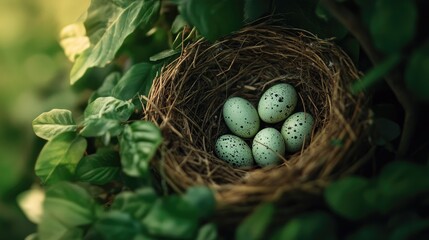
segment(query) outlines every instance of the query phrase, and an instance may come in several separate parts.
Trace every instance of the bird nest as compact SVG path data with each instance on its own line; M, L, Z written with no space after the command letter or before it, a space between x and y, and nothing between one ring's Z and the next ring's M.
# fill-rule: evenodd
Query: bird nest
M279 209L287 214L292 214L316 205L320 203L322 189L333 179L349 174L357 169L366 151L361 148L366 145L368 116L364 94L352 95L348 89L350 83L358 79L359 74L349 57L329 40L323 40L303 30L261 24L254 26L249 26L214 43L202 39L185 47L179 57L163 69L161 74L154 81L145 106L145 119L153 122L161 128L164 140L158 155L153 161L154 170L175 192L182 192L190 186L205 185L214 190L217 201L217 217L227 213L229 222L238 220L262 202L273 201L285 207ZM222 106L229 97L238 96L245 98L256 106L260 97L265 90L277 83L288 83L294 86L299 96L297 110L311 113L315 120L310 143L299 152L285 156L285 161L278 166L261 168L244 169L234 168L218 158L214 153L216 139L229 131L222 117Z

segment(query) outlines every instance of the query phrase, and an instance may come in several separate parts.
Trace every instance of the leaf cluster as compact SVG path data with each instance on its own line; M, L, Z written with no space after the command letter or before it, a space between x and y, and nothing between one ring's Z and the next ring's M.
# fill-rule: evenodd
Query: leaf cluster
M346 239L350 240L383 239L399 240L412 239L427 239L429 226L429 183L427 176L429 169L428 165L424 166L403 161L399 161L390 163L384 167L379 175L372 179L356 176L352 176L338 180L327 187L323 194L327 206L322 209L300 214L288 220L282 224L273 224L273 219L276 214L276 206L272 203L265 203L254 210L240 225L236 230L235 239L270 239L274 240L281 239Z
M182 196L173 195L167 196L160 196L151 188L144 187L133 191L125 191L116 196L108 209L103 208L100 204L96 202L89 192L87 187L69 182L58 182L47 189L43 205L44 209L43 215L38 226L38 232L33 236L39 239L157 239L217 239L217 228L212 224L200 225L214 209L214 198L212 192L206 188L202 187L191 188ZM202 209L196 204L203 201L206 208Z

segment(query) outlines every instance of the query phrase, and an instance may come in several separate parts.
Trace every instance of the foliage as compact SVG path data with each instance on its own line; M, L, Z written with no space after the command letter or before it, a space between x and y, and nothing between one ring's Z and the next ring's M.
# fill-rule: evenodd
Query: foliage
M324 195L327 206L324 210L320 210L299 214L279 226L269 225L270 221L275 217L276 207L270 203L258 207L243 221L236 231L236 239L303 239L348 239L352 240L375 239L425 239L428 233L429 220L426 214L418 211L428 206L429 182L426 177L429 171L429 167L402 161L394 161L385 166L377 177L370 179L354 176L347 177L332 183L324 190ZM339 231L340 226L347 230Z
M428 192L429 186L429 182L425 177L429 170L427 166L420 166L406 162L399 161L393 162L384 167L377 178L371 181L364 178L356 177L347 177L332 184L325 190L325 197L328 204L332 209L340 215L351 220L358 220L376 214L386 214L407 205L417 197Z
M44 212L38 230L37 236L41 239L80 239L84 237L97 240L96 236L91 236L91 231L86 231L88 228L98 232L97 236L102 236L107 239L115 239L123 237L132 238L156 239L163 237L178 239L193 239L197 235L216 235L216 230L211 224L202 228L203 233L198 233L198 222L202 219L198 213L199 206L191 204L188 199L201 202L208 201L213 203L211 192L200 196L190 189L186 198L174 195L163 197L158 195L150 188L142 188L133 192L124 192L118 195L112 204L111 208L107 211L102 210L83 185L67 182L60 182L48 187L44 202Z
M87 18L85 22L85 26L90 42L90 47L80 54L75 63L71 72L71 85L83 76L87 69L94 67L103 67L114 58L116 53L124 42L125 38L133 32L138 27L148 30L156 20L159 13L160 6L160 2L156 0L128 1L114 1L92 0L87 13Z
M427 68L429 60L429 43L424 44L426 45L414 50L410 60L407 65L405 74L405 78L407 86L414 93L421 99L427 101L429 100L429 94L428 96L429 88L429 84L427 80L428 72L428 68Z
M114 151L110 149L103 149L101 148L97 150L97 153L85 156L80 160L76 168L75 175L77 180L82 182L86 182L97 185L101 185L106 184L114 180L120 171L119 159L119 155Z
M372 69L361 79L353 84L351 88L352 92L356 93L364 90L372 86L379 81L395 67L399 64L400 60L401 60L400 55L391 55L391 56L387 58L384 62L380 64L376 67Z
M270 223L274 213L274 207L272 203L267 203L260 206L250 215L245 219L237 229L236 234L236 240L255 239L262 239L265 234L265 230Z
M91 223L95 218L95 202L91 196L83 189L71 183L65 182L61 182L51 187L47 190L45 199L43 204L44 210L42 218L38 228L38 237L41 239L62 239L81 238L83 231L77 227Z
M387 54L395 53L400 51L404 47L413 39L416 30L417 12L417 7L414 1L388 0L381 0L376 3L371 17L369 29L374 40L375 46L382 51ZM398 18L399 15L403 17Z
M148 171L149 167L149 162L155 154L155 152L159 145L161 144L162 138L161 134L158 128L153 124L149 122L135 122L130 125L126 126L124 133L120 139L122 148L120 153L121 155L121 161L124 172L131 176L137 177L146 175Z
M214 41L220 37L240 28L242 26L244 14L243 9L244 0L213 0L207 1L189 0L187 1L178 1L178 8L180 13L186 21L196 27L203 36L209 40Z
M337 239L336 231L336 224L332 216L326 213L317 211L315 212L301 215L292 219L275 233L271 240L291 239L308 240L317 238L330 240Z
M82 157L87 146L87 143L85 139L77 135L73 132L64 132L54 138L45 145L40 154L35 166L35 172L37 176L39 176L43 184L49 184L65 180L71 180L74 174L77 165Z
M63 132L69 132L76 131L77 127L72 117L72 112L68 110L54 109L49 112L42 114L33 120L32 126L33 124L33 129L36 135L41 138L48 140L50 140L56 136Z
M75 60L69 81L80 89L92 89L92 94L80 113L64 109L55 109L41 114L32 122L35 135L47 140L35 164L35 172L47 190L43 208L43 215L35 236L42 239L220 239L218 228L213 221L216 203L213 191L203 186L187 189L185 194L171 194L163 181L152 175L150 161L164 150L159 148L164 140L161 131L156 124L142 120L143 109L153 81L163 67L178 56L185 45L202 37L211 41L215 41L262 17L269 19L272 14L278 23L305 29L323 38L333 38L353 59L366 74L351 86L352 93L357 94L362 91L372 91L375 96L371 103L375 113L370 129L370 143L381 155L382 162L372 178L366 172L360 176L346 177L333 182L324 192L323 208L296 215L280 224L273 221L279 209L272 203L260 204L235 230L235 239L376 239L386 236L390 239L403 239L422 236L429 225L427 213L420 213L410 206L428 208L429 183L427 177L429 167L405 161L389 161L395 157L398 141L410 127L404 119L377 113L377 104L402 103L404 95L407 99L418 99L418 104L425 104L429 95L427 62L429 58L427 34L419 32L419 22L424 14L419 9L423 1L353 0L334 1L318 0L301 1L225 0L216 1L184 0L165 1L155 0L91 0L83 26L75 35L63 31L63 49ZM347 25L327 3L332 3L356 13L358 23ZM400 77L392 84L389 79L392 73ZM395 97L382 98L380 94L387 91ZM83 48L77 41L84 39L90 42ZM354 35L366 32L366 39ZM395 106L393 112L399 112L401 106ZM91 82L101 82L95 87ZM375 59L374 67L369 61ZM383 84L384 78L389 84Z
M327 202L331 207L334 211L348 219L355 220L365 217L371 213L371 209L369 204L365 200L365 194L364 194L371 185L371 184L367 179L356 177L349 177L336 182L332 184L326 189L325 193L325 197Z

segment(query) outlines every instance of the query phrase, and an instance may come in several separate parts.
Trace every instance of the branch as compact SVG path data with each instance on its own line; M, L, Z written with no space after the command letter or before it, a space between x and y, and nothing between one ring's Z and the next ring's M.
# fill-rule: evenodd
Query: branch
M405 117L401 137L400 143L398 148L397 157L400 158L404 157L408 152L415 130L418 117L417 112L418 107L417 102L406 90L405 85L401 78L401 75L396 73L392 73L385 76L385 80L395 95L405 112ZM356 15L349 9L333 0L320 0L325 7L338 21L344 25L359 42L365 52L374 65L378 65L383 60L384 56L377 51L372 43L370 35L367 29Z

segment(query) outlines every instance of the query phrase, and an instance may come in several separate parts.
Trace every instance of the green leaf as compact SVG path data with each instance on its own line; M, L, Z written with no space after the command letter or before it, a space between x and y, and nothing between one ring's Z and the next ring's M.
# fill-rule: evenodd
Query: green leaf
M212 190L207 187L201 186L197 186L189 188L188 187L186 194L183 196L184 200L196 208L200 209L200 211L198 211L200 218L205 218L209 217L214 213L216 205L216 202L215 197L212 191Z
M51 184L58 181L65 180L71 180L75 171L77 164L82 157L86 149L87 143L85 139L76 135L74 132L67 132L59 135L54 138L45 145L41 151L35 166L35 173L41 180L43 184Z
M141 227L140 223L131 217L130 214L122 212L115 210L104 213L100 218L95 225L95 229L104 237L102 238L108 240L127 239L132 239L141 232Z
M419 239L424 239L423 236L427 236L428 231L429 227L429 220L427 219L416 219L408 222L404 222L402 225L396 227L391 233L389 237L390 240L398 240Z
M273 0L274 10L274 14L283 16L282 17L283 22L290 26L307 30L315 34L321 38L329 38L334 37L338 40L344 38L347 33L347 29L334 18L325 12L326 18L320 18L316 13L318 6L319 1L317 0L296 1L296 0Z
M324 196L327 203L332 210L341 216L351 220L358 220L364 218L373 212L373 210L369 204L365 201L364 193L371 187L371 183L366 179L359 177L348 177L332 183L325 189Z
M366 225L360 228L356 231L351 234L347 237L347 240L377 240L385 238L386 234L383 232L383 228L377 225L376 225L370 224L372 225Z
M181 51L180 49L168 49L161 52L150 57L150 61L157 61L167 59L171 57L174 57L182 52Z
M390 142L399 137L400 133L401 133L401 129L399 125L391 120L384 118L375 118L373 124L371 128L371 140L377 145L381 145L379 146L385 145Z
M112 96L112 89L114 88L121 78L121 74L118 72L113 72L106 77L102 84L91 96L88 102L88 104L100 97L105 97Z
M385 60L383 62L376 66L372 69L361 79L352 84L351 89L352 93L358 93L369 88L370 87L374 85L383 79L383 77L387 74L400 63L401 59L401 57L399 54L395 54L390 56Z
M429 41L426 45L418 49L412 54L411 58L406 67L405 74L405 79L407 88L416 96L420 99L425 101L429 101L429 83L428 79L429 73Z
M196 240L215 240L219 239L216 225L212 223L208 223L208 224L203 225L198 232L198 234Z
M221 37L226 35L241 28L243 24L244 8L244 0L207 0L203 1L199 0L190 0L186 1L179 1L178 9L180 13L187 22L196 27L203 37L211 41L215 41Z
M68 227L64 225L59 221L55 219L48 215L46 215L42 218L42 222L38 226L38 234L36 239L45 240L70 240L83 239L83 230L79 228L75 227Z
M94 201L86 190L78 186L68 182L61 182L50 187L46 192L46 197L43 205L44 209L42 220L38 227L39 238L42 239L55 240L82 239L83 231L84 230L76 228L93 223L95 219L95 210L96 206Z
M27 218L27 219L36 224L39 224L43 211L43 203L45 196L45 192L39 187L33 187L33 188L20 193L17 197L17 202L20 208Z
M107 149L99 151L95 154L90 155L83 157L77 166L75 175L77 180L93 184L102 185L107 183L111 181L116 177L120 170L119 154L112 150Z
M124 172L130 176L138 177L141 176L147 176L149 163L155 154L158 147L162 141L162 136L159 128L150 122L144 121L138 121L126 126L120 141L121 151L120 149L122 167Z
M147 95L154 79L157 73L158 68L156 65L149 63L138 63L140 64L133 65L123 76L119 81L112 91L112 96L118 99L124 100L128 100L134 98L138 94Z
M359 6L361 13L361 20L367 25L365 26L369 26L370 24L371 19L374 14L376 8L375 6L377 2L378 1L370 0L355 0L356 4Z
M83 127L80 132L80 136L81 135L85 137L98 137L102 136L109 135L109 137L113 136L117 136L121 134L124 128L121 121L115 119L99 118L88 118L90 119L85 119L83 123Z
M67 132L72 132L76 131L77 127L72 117L71 111L63 109L54 109L50 111L43 113L33 120L32 124L34 132L37 136L47 140L50 140L56 136L62 133Z
M266 203L261 205L254 210L250 215L246 217L242 223L237 227L235 239L238 240L254 240L263 239L266 229L269 225L272 219L274 212L274 205L271 203Z
M117 195L111 207L113 209L130 214L134 218L138 220L142 220L150 210L158 197L152 188L145 188L137 190L136 192L122 192L121 194Z
M275 233L271 240L311 240L316 239L333 240L337 239L336 232L336 224L333 218L328 214L324 212L311 212L313 213L302 214L297 217L293 218L284 225L279 231Z
M90 42L88 37L86 35L86 31L83 22L78 22L66 26L61 30L60 35L60 39L59 43L63 49L64 53L71 62L74 62L77 56L78 56L90 46Z
M159 240L159 238L151 236L145 233L140 233L140 234L134 237L133 240Z
M175 195L174 195L158 199L153 206L142 222L145 227L151 235L157 236L161 238L174 239L193 239L197 232L198 228L198 217L197 210L187 202Z
M171 33L176 34L180 32L187 24L187 23L183 17L183 16L179 14L179 16L178 14L172 24L171 29Z
M48 213L67 226L71 227L84 225L92 223L95 219L95 209L96 207L95 202L89 193L83 188L75 184L67 182L60 182L47 189L44 204L44 212Z
M33 233L31 234L26 236L24 240L38 240L38 236L37 233Z
M76 60L71 72L71 85L80 79L89 68L96 67L102 67L111 62L117 52L122 45L126 37L130 35L137 27L141 27L147 30L153 25L159 14L161 2L157 0L121 1L92 0L87 15L85 25L89 39L90 37L91 46L80 55Z
M393 0L380 0L376 2L374 11L370 23L370 30L375 46L384 53L390 54L399 52L404 47L413 39L416 31L417 21L417 7L415 1Z
M249 23L256 20L261 17L270 12L271 2L272 1L262 0L245 0L244 11L244 18L247 23Z
M377 184L377 194L374 202L377 209L380 213L387 213L399 206L407 204L421 194L425 193L429 193L429 180L427 177L428 169L419 165L408 162L400 161L396 161L385 166L380 173Z
M122 133L123 129L122 121L123 122L127 121L134 111L134 104L130 102L117 99L113 97L100 97L95 100L89 104L86 108L84 112L84 116L83 127L80 132L81 135L87 137L96 137L106 135L112 136L116 136Z
M121 121L123 122L128 120L134 110L134 106L131 102L120 100L116 98L112 97L102 97L98 98L87 106L84 112L84 119L97 119L104 118Z

